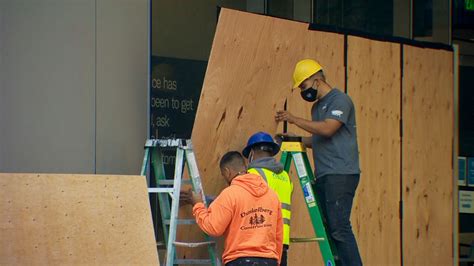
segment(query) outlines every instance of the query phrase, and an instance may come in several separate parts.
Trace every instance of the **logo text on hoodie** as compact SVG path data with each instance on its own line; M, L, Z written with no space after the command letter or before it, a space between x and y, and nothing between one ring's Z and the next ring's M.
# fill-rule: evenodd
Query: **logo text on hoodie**
M269 209L266 209L262 207L257 207L259 208L253 208L247 211L242 212L240 215L242 218L246 216L247 216L249 217L248 222L248 226L241 226L240 229L243 230L254 229L264 227L270 227L273 225L268 223L268 219L265 217L268 215L272 215L273 211Z

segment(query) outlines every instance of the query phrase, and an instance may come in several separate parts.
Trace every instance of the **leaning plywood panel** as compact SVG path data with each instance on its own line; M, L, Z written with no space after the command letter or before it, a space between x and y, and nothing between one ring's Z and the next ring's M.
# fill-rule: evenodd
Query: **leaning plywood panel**
M281 131L282 127L274 121L275 111L283 109L285 100L288 99L288 110L296 115L309 117L311 104L304 103L297 90L292 90L292 74L296 62L305 58L313 58L320 61L333 85L341 88L344 84L344 39L342 35L307 30L307 24L226 9L222 9L219 19L193 130L192 138L206 193L218 194L226 186L218 170L219 158L228 150L242 150L249 136L258 131L266 131L272 134ZM293 179L295 186L295 194L292 206L292 236L314 236L297 179ZM308 244L293 244L289 252L289 265L315 265L321 262L317 243ZM296 131L290 125L290 131Z
M362 38L349 36L347 52L347 91L354 102L356 113L358 141L360 154L360 165L362 173L353 208L352 223L357 239L364 265L400 265L400 220L399 216L400 184L400 96L401 89L400 64L400 44L370 40Z
M449 51L420 48L404 45L404 52L402 117L403 121L403 184L402 189L404 205L403 234L404 265L451 265L453 261L452 255L453 221L453 170L452 166L453 124L453 53Z
M56 175L43 174L0 174L0 265L73 265L84 264L93 265L115 265L124 264L157 265L158 261L145 178L141 176Z

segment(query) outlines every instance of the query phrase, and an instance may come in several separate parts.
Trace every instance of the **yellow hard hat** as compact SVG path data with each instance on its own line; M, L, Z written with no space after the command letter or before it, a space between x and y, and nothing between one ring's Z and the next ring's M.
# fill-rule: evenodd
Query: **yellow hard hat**
M301 83L314 74L322 70L322 68L320 64L314 60L310 59L306 59L299 61L296 65L293 76L293 79L294 83L293 88L295 88L299 87Z

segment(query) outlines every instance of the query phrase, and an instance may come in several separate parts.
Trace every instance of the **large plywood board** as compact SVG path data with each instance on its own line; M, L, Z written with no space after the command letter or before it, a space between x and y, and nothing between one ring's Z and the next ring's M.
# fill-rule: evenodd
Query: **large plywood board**
M419 48L405 45L403 54L404 68L402 111L403 125L403 184L402 189L404 205L403 236L403 243L404 265L451 265L453 261L452 257L453 219L453 170L452 166L453 132L453 53L449 51Z
M347 59L347 92L354 102L356 113L358 141L360 156L361 178L356 194L352 216L353 229L357 239L361 256L365 265L400 265L400 223L399 212L400 190L400 97L401 89L400 44L370 40L358 37L348 36Z
M62 175L42 174L0 174L0 265L130 265L157 265L158 261L145 178L141 176Z
M324 67L329 83L338 88L344 88L344 37L340 34L311 31L307 30L307 24L226 9L222 8L215 36L193 130L192 138L206 194L217 194L226 186L220 175L218 165L220 157L229 150L243 150L249 136L258 131L266 131L272 134L282 131L282 126L274 121L275 111L283 109L285 100L288 100L288 110L296 115L310 118L311 104L304 102L296 89L292 91L292 76L295 64L300 60L306 58L313 58L319 61ZM292 174L295 190L292 206L292 236L314 236L296 175ZM322 263L316 242L305 244L292 244L289 253L289 265L313 265ZM290 125L288 130L298 133L302 133Z

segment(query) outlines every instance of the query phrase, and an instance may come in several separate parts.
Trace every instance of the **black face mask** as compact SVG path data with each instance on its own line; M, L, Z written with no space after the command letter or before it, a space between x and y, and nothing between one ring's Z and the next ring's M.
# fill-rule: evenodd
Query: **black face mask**
M305 90L300 92L302 98L307 101L309 102L313 102L316 101L317 97L317 93L318 91L312 87L309 88Z

